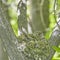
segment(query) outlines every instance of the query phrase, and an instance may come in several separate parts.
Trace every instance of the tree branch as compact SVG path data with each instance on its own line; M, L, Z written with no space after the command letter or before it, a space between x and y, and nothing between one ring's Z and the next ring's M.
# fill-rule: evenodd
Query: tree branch
M2 0L0 0L0 37L5 48L8 54L8 57L12 60L18 60L16 59L20 60L24 60L21 52L17 50L19 49L17 47L18 41L15 35L9 22L8 9L8 8L4 3L3 5Z

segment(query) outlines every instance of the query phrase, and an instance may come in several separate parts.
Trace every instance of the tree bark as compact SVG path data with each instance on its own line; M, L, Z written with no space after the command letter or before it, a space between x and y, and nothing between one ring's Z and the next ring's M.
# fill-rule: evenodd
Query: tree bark
M3 45L7 52L8 56L10 60L18 60L16 59L20 60L24 60L24 59L21 52L19 51L18 50L18 45L17 47L18 42L17 38L14 33L9 21L8 7L2 0L0 0L0 38L3 44Z
M1 40L0 41L0 60L9 60L7 54L7 52L3 50L3 46Z
M38 31L45 31L49 25L49 1L47 0L30 0L30 17L31 21L30 19L31 23L32 30L33 32Z

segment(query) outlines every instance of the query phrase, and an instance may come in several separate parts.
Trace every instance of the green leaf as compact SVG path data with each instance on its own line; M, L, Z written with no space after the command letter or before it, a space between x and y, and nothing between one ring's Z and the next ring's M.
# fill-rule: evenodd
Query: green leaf
M60 48L59 48L55 46L52 47L55 51L60 52Z

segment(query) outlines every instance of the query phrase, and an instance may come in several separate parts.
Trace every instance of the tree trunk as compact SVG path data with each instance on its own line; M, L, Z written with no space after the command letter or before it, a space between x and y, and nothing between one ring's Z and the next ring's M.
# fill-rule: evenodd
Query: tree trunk
M30 13L30 17L31 21L32 25L31 23L32 29L33 32L38 31L45 31L46 29L49 25L49 1L47 0L30 0L30 10L31 8Z
M7 55L6 51L3 50L3 45L0 39L0 60L9 60Z
M18 42L17 38L14 33L9 20L8 7L2 0L0 0L0 38L3 44L3 45L7 52L8 56L10 60L18 60L16 59L20 60L24 60L24 59L21 52L19 51L18 50L18 45L17 47ZM2 47L2 46L1 45L1 47ZM21 53L21 54L20 55L20 53ZM5 59L4 58L4 60L5 60Z

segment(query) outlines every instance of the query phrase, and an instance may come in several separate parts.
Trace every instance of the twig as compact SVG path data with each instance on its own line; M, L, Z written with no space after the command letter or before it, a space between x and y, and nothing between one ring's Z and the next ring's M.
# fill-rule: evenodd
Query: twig
M54 2L54 15L55 21L57 24L57 25L59 28L60 29L59 25L56 18L56 0Z

